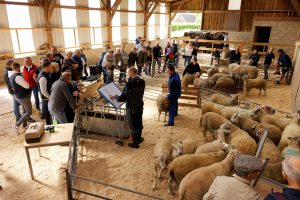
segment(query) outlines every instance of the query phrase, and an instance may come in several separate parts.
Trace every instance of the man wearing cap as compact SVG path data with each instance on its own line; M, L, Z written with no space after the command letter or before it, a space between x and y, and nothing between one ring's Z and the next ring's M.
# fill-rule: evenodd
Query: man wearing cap
M288 181L288 187L283 189L283 193L272 193L267 196L265 200L299 200L300 198L300 157L295 156L291 156L285 158L282 163L282 170L283 168L282 174L284 178Z
M219 200L261 200L263 199L262 195L257 192L250 186L250 182L256 179L259 171L261 170L263 165L262 161L255 157L250 155L241 155L236 157L234 161L234 172L233 176L220 176L216 177L209 190L202 199L205 200L212 200L210 199Z

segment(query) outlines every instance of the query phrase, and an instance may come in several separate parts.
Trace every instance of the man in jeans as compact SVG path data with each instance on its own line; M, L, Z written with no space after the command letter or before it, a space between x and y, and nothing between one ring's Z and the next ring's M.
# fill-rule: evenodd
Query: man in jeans
M34 80L34 76L37 66L38 65L33 64L32 59L30 57L26 57L24 60L24 65L25 63L23 70L24 79L29 85L30 89L34 96L36 109L40 111L39 98L38 87L36 81Z
M70 83L71 79L71 74L66 72L64 72L59 80L58 80L52 85L50 98L49 99L49 111L53 119L55 118L58 122L59 124L68 123L65 111L65 106L67 102L67 100L70 106L74 111L75 105L74 100L72 95L69 89L68 84Z
M13 108L16 119L17 122L21 117L20 110L20 108L19 110L20 105L18 101L14 98L14 91L10 83L9 78L9 73L12 73L12 65L14 61L15 60L10 59L8 60L7 60L4 74L4 78L9 94L12 96L13 100Z
M161 57L162 53L161 52L162 48L160 46L158 41L155 47L153 47L153 54L152 67L151 76L153 77L155 73L155 66L157 62L158 65L158 69L160 69L161 63Z
M275 57L274 52L273 54L274 48L270 48L268 52L265 56L264 65L264 79L268 79L268 69L271 68L269 67L273 65Z
M31 96L30 92L31 93L29 85L23 78L21 75L20 70L20 64L18 63L13 63L12 66L12 70L13 70L11 74L9 74L9 81L13 89L15 95L14 96L15 100L19 102L24 108L25 112L21 117L14 125L14 129L16 134L19 134L19 128L21 124L23 124L23 128L27 129L27 120L30 116L32 113L32 106L30 98Z

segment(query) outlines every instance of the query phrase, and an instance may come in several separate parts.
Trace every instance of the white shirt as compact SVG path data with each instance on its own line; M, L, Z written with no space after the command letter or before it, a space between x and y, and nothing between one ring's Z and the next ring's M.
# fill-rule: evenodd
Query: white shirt
M15 78L15 82L22 87L26 89L29 89L29 83L25 81L23 77L22 76L18 76ZM9 78L13 75L19 72L12 71L8 71L8 76Z
M47 79L45 77L41 77L39 80L40 91L44 97L45 96L48 100L50 97L50 95L47 90Z

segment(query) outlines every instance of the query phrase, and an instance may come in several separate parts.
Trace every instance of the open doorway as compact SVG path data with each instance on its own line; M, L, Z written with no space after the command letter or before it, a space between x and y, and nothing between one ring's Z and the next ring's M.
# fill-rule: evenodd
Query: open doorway
M269 43L270 36L271 32L271 27L266 27L256 26L255 29L254 35L253 42L268 43ZM261 52L266 52L268 48L267 46L262 46L254 45L253 48L253 50L256 49Z

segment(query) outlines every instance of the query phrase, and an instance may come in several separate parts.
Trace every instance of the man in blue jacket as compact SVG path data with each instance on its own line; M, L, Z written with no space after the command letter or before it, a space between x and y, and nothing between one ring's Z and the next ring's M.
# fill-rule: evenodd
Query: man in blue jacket
M168 84L168 88L169 94L168 92L167 98L170 102L169 107L169 118L168 123L163 126L174 126L174 118L177 114L178 106L178 100L181 95L181 83L179 75L175 71L175 69L173 65L169 65L168 68L167 72L169 76Z

